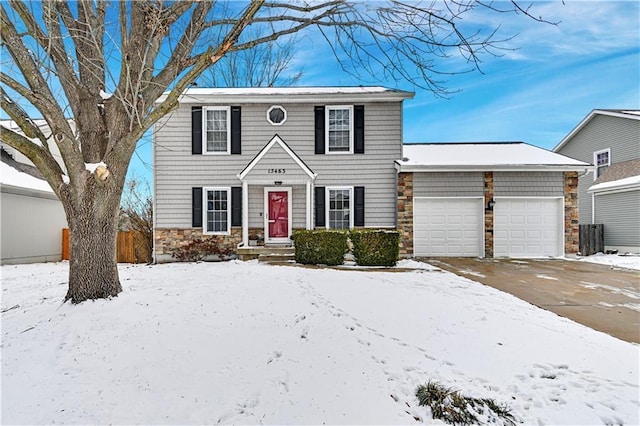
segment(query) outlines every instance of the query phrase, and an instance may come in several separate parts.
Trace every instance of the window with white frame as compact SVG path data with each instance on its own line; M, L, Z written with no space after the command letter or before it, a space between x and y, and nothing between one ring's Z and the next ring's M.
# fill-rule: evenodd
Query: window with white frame
M353 188L349 187L343 187L341 188L327 188L327 195L329 202L329 207L327 210L328 217L326 222L329 229L349 229L353 227L352 222L353 224Z
M327 143L327 153L353 153L353 106L327 106L327 126L326 124L327 133L326 137Z
M205 107L205 114L203 122L204 130L203 152L217 154L230 154L230 107Z
M604 171L610 166L611 162L610 148L595 152L594 155L594 163L595 167L594 180L601 176Z
M208 234L228 234L230 231L230 188L204 188L205 208L204 232Z

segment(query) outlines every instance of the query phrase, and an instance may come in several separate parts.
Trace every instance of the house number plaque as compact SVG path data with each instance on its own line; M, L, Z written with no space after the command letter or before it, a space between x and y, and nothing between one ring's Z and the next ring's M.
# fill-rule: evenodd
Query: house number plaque
M284 174L286 173L286 169L282 168L271 168L267 170L268 175L269 174Z

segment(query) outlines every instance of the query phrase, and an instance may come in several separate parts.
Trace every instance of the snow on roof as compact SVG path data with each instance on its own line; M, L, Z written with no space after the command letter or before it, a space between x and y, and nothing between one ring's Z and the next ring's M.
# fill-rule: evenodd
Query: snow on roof
M588 190L588 192L599 192L619 190L628 189L640 189L640 175L620 179L601 183L591 186Z
M21 172L14 168L4 162L0 162L1 167L0 170L0 183L4 186L9 186L53 193L53 191L50 186L45 180L39 179L26 173Z
M443 143L421 144L403 144L403 159L397 162L402 171L417 171L431 169L460 169L464 170L511 169L542 169L583 170L591 167L589 164L534 146L521 142L503 142L499 143Z
M244 102L274 102L278 99L286 98L287 101L298 102L306 102L319 98L323 99L350 96L363 97L369 99L391 99L400 100L412 98L415 93L379 86L330 87L319 87L261 87L239 88L206 88L194 87L186 89L180 97L180 103L200 103L210 101L212 97L218 97L225 100L232 99L240 99ZM163 102L169 92L165 92L156 102Z

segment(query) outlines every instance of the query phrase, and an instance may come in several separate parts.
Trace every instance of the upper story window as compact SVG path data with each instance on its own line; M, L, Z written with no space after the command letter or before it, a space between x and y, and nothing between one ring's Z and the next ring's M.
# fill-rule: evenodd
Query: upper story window
M604 171L610 166L611 162L611 157L610 148L595 152L594 153L594 166L595 164L594 180L601 176Z
M230 107L204 107L205 115L203 122L204 129L203 148L203 152L213 154L230 154L230 137L231 133L230 116Z
M328 106L326 117L327 123L326 127L327 131L326 139L327 141L327 153L353 153L353 106Z
M204 188L205 206L205 223L204 232L208 234L229 234L230 230L230 215L229 211L230 205L230 188Z
M352 212L353 205L352 200L352 193L353 189L350 186L345 188L327 188L327 193L329 201L329 207L327 211L328 218L327 223L329 229L349 229L353 227L352 222L353 215Z
M274 105L269 108L267 112L267 121L273 125L283 125L287 118L287 112L283 107L278 105Z

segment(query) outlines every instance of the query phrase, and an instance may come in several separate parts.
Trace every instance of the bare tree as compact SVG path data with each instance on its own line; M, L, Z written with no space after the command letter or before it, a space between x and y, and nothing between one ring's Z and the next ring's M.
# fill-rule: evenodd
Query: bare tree
M470 25L462 25L463 18L481 6L491 13L530 14L514 0L506 10L498 10L494 3L484 4L468 0L355 2L336 0L288 2L255 0L249 2L197 1L161 1L53 0L33 1L9 0L0 3L0 23L2 68L0 72L0 108L21 127L22 133L0 126L0 139L27 156L41 172L64 206L70 230L71 254L67 300L74 302L116 296L121 290L115 255L119 205L128 166L138 140L159 119L178 107L179 95L208 68L230 53L253 48L316 27L330 45L343 65L374 76L382 70L384 78L410 82L442 95L445 89L439 75L448 73L449 57L463 58L471 70L479 65L482 56L501 46L495 32L486 33ZM39 115L45 119L50 130L45 133L31 118ZM54 157L52 144L61 154L64 164L59 164ZM256 28L262 36L252 37L246 28Z
M284 87L296 85L303 74L301 70L293 71L292 67L295 54L296 37L290 37L284 40L277 40L258 45L251 49L231 52L226 55L204 72L197 81L198 85L209 87L270 87L279 86ZM255 29L248 32L251 38L256 39L262 37L263 33Z
M133 176L126 180L121 202L119 228L121 230L129 230L137 233L134 246L136 254L137 261L150 262L153 245L153 203L151 189L149 182L139 177Z

